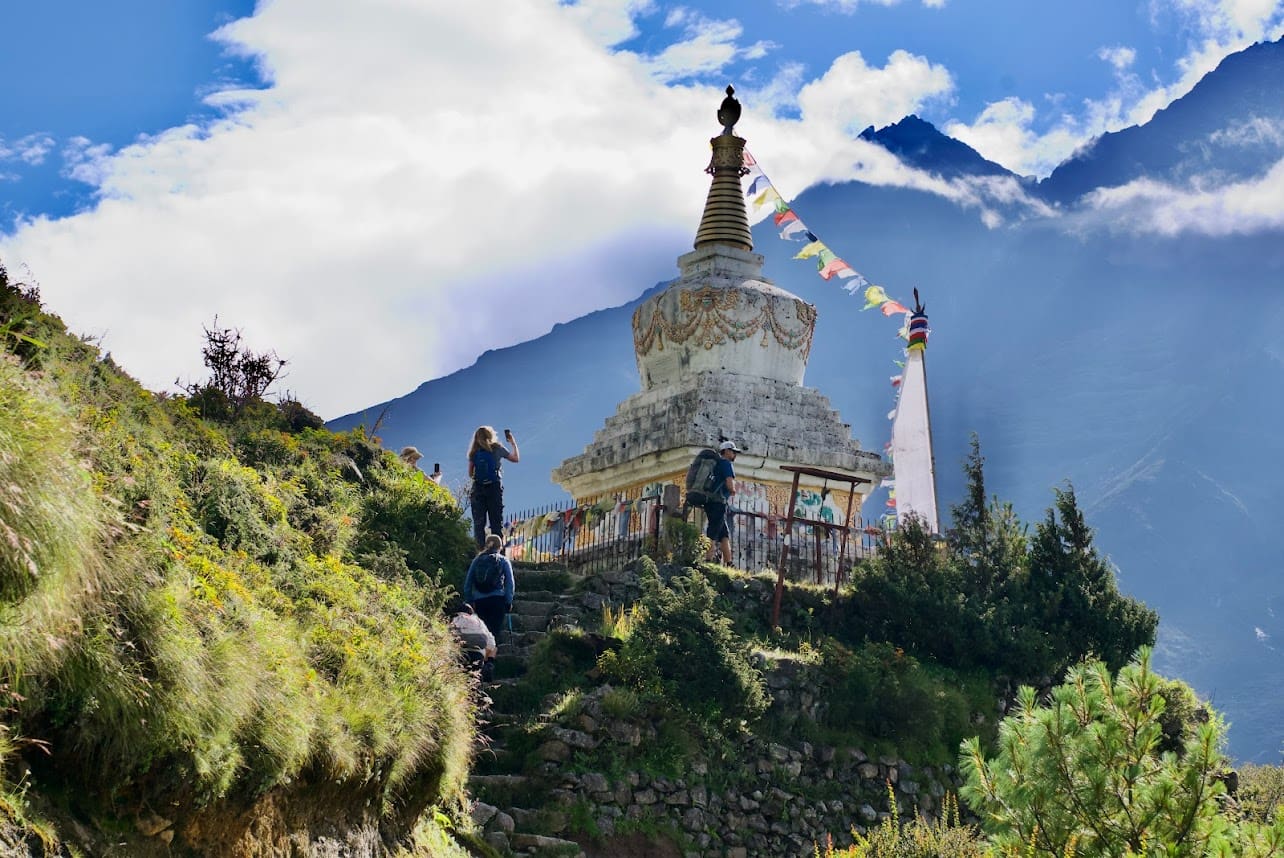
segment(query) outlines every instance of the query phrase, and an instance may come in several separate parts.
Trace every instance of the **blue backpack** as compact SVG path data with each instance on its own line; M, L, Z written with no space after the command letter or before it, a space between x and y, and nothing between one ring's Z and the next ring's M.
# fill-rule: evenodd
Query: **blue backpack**
M503 568L497 553L490 553L481 555L474 570L473 590L479 594L490 594L504 586Z
M493 483L499 481L499 458L497 453L479 449L473 455L473 478L475 483L482 485Z

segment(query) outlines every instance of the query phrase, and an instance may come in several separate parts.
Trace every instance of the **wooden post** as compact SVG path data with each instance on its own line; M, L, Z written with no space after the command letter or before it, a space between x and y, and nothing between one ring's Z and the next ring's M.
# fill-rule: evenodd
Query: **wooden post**
M849 488L849 494L842 535L840 543L840 549L836 575L834 594L836 598L843 578L843 560L846 554L848 539L852 524L851 519L851 510L856 490L854 481Z
M778 626L783 593L784 577L792 540L792 531L795 520L794 512L796 505L800 474L795 471L793 479L786 522L785 538L780 557L780 566L773 599L771 625L774 630Z

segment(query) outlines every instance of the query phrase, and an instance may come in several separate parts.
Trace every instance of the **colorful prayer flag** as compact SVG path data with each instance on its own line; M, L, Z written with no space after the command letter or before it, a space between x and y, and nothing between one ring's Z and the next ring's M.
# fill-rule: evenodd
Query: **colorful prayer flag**
M898 374L890 377L891 385L895 388L900 386L903 380L903 376Z
M765 175L760 173L752 180L745 195L753 198L762 189L771 184Z
M805 259L816 255L827 248L821 241L813 240L802 248L794 257L794 259Z
M828 280L838 272L845 269L850 269L850 265L840 258L836 258L820 269L819 274L823 279Z
M866 303L862 310L872 309L880 306L890 300L881 286L871 285L865 291Z
M761 207L767 205L769 201L776 201L781 199L779 193L770 184L754 198L753 203L754 207Z
M889 317L898 313L903 314L908 313L909 309L894 300L889 300L880 307L882 314Z
M780 233L782 239L792 240L794 236L800 233L804 233L806 229L805 225L799 220L795 216L794 220L786 224Z
M775 215L773 219L776 226L781 226L792 221L797 221L797 216L793 211L786 208Z

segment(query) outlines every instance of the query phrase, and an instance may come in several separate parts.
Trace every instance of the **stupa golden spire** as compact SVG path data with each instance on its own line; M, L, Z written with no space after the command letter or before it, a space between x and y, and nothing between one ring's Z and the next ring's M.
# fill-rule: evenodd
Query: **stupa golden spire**
M744 165L744 149L746 140L734 135L734 126L740 117L741 107L734 95L734 88L729 85L726 89L727 94L716 115L723 127L721 135L711 139L712 155L710 163L706 170L713 178L694 244L696 249L713 244L721 244L751 252L753 246L740 178L748 172Z

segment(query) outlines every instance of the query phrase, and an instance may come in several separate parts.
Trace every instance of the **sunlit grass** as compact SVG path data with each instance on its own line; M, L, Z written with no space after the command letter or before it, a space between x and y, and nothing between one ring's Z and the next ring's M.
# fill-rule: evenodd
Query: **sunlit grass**
M410 558L445 557L467 533L401 469L381 464L385 452L361 435L308 430L292 436L272 426L276 408L267 404L240 441L237 428L203 423L180 401L151 395L84 344L53 326L39 353L39 374L0 350L0 685L23 697L0 721L49 744L50 765L89 796L153 794L197 806L234 793L246 797L308 779L381 784L385 806L404 800L457 803L471 761L474 709L467 676L456 666L454 642L431 607L446 598L427 579L381 578L356 562L365 493L389 497L380 519L426 540ZM446 521L442 535L425 534L425 504ZM345 479L345 463L360 460L361 484ZM0 730L0 762L15 752Z
M621 605L617 608L608 603L602 604L601 627L602 634L622 640L627 640L632 634L634 630L644 616L644 610L639 602L628 605Z

